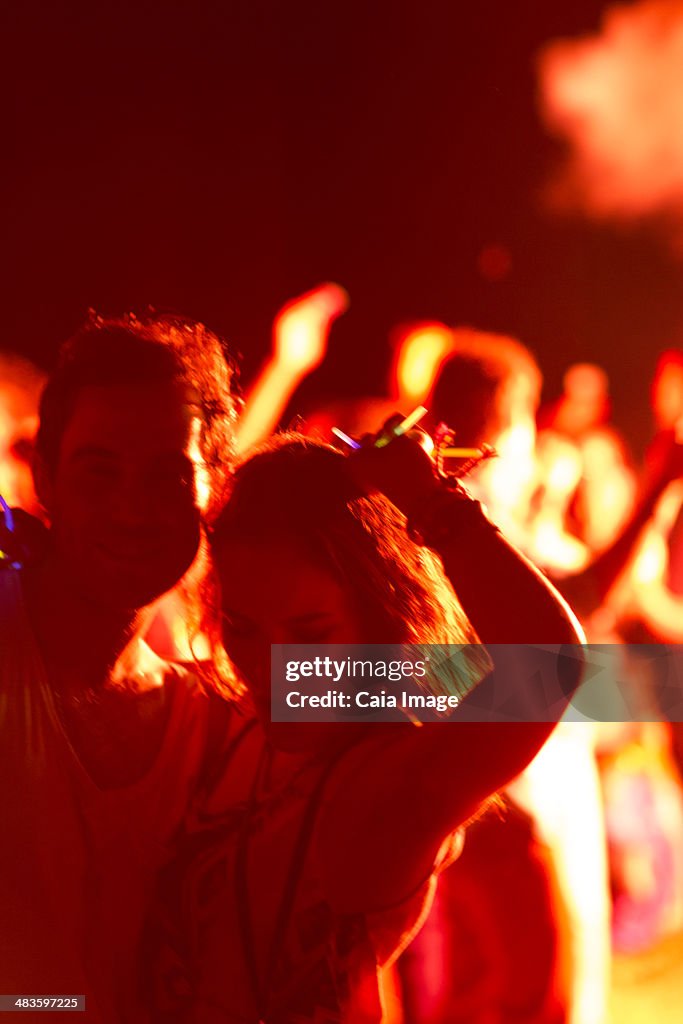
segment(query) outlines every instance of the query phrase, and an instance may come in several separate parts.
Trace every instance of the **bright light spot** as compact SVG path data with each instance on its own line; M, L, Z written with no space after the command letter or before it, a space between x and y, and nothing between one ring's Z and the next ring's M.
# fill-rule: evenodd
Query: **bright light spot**
M333 321L348 308L348 294L336 284L325 284L287 304L276 317L274 329L274 353L276 361L293 372L307 372L319 365L325 355L329 330Z
M532 545L534 559L538 564L556 571L569 572L575 572L581 570L587 562L587 549L578 539L565 531L563 524L558 517L548 514L538 519L534 525Z
M236 431L236 450L240 455L269 436L276 427L292 395L303 378L321 363L326 353L329 333L333 321L348 308L349 300L346 291L337 284L327 283L293 300L282 309L275 319L273 334L273 355L260 374L247 397Z
M547 468L545 482L548 489L555 494L568 495L574 490L580 481L581 473L581 460L579 454L566 449L557 453Z
M395 390L397 397L416 403L421 402L429 394L439 369L445 358L454 347L452 332L445 325L438 323L426 323L410 328L399 336L394 369Z
M422 448L429 454L433 454L435 448L435 444L433 439L430 435L426 433L422 433L419 437L419 442Z
M202 455L200 445L202 422L199 417L193 417L190 429L190 438L188 448L188 454L195 468L195 491L197 507L203 511L207 508L211 494L211 483L210 476Z
M664 538L651 531L644 540L633 565L633 581L637 584L644 585L653 583L662 579L666 571L667 561L667 550Z

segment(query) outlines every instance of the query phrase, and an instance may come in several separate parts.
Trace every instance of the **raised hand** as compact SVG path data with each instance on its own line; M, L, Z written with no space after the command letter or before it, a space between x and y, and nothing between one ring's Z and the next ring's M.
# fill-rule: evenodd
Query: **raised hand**
M352 452L347 459L347 468L355 482L365 490L381 492L408 517L423 503L441 488L435 469L435 464L425 448L425 433L416 429L398 437L392 434L393 429L403 418L399 415L388 420L379 434L365 437L361 448ZM386 441L382 446L376 446L379 440Z

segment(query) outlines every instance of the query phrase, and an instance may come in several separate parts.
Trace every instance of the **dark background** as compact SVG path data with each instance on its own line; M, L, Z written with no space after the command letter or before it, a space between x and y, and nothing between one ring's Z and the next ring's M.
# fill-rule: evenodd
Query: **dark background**
M647 384L658 349L681 339L681 267L655 234L551 218L538 197L557 152L537 115L534 56L547 40L596 30L603 5L594 0L441 2L250 2L140 3L132 7L111 3L24 3L5 9L3 34L8 103L2 165L5 202L2 346L17 349L49 367L59 342L76 327L90 305L109 314L152 305L198 317L225 336L241 357L247 385L268 350L271 320L282 302L326 279L342 283L351 294L351 310L334 328L328 360L302 388L302 403L315 395L380 391L384 386L391 326L415 318L435 318L518 334L538 355L552 396L568 361L599 360L611 374L617 420L639 449L648 432ZM511 271L501 280L489 280L480 269L481 251L491 245L501 245L511 253Z

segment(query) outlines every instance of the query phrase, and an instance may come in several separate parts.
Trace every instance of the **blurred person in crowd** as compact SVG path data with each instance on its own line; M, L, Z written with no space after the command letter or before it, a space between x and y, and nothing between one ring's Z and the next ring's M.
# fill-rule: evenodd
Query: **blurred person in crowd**
M88 1019L98 1022L138 1021L137 978L140 933L156 878L207 756L209 708L222 713L224 703L209 699L185 673L159 659L141 639L158 599L198 566L205 525L222 497L230 463L234 405L230 390L230 372L217 337L200 325L179 319L149 316L116 320L91 319L63 348L42 396L34 465L36 492L50 523L37 557L24 567L0 570L0 767L4 838L0 848L0 989L4 992L86 994Z
M653 479L664 478L666 485L657 496L652 515L642 538L633 568L631 586L627 584L620 595L625 614L631 618L639 617L653 637L662 642L680 643L683 638L683 487L681 479L671 479L663 472L671 445L671 436L679 436L683 427L683 351L667 350L660 355L656 367L651 390L651 402L656 434L646 454L646 478L651 487Z
M29 361L13 353L0 351L0 494L10 506L19 507L34 514L38 511L31 469L31 462L35 437L38 425L38 404L45 381L45 375Z
M578 575L560 580L561 590L576 607L583 609L589 635L595 643L626 643L621 654L622 662L615 690L610 696L603 681L585 685L601 688L614 717L622 724L601 725L599 749L601 775L606 802L606 821L613 900L612 933L615 949L623 952L646 949L683 925L683 798L681 790L681 732L678 723L657 722L670 708L670 659L649 646L654 641L675 641L682 608L680 597L675 594L669 547L681 503L682 447L671 428L656 436L647 473L632 514L619 536Z
M654 419L657 431L674 430L680 423L683 413L683 349L669 349L662 352L658 358L652 383L651 398Z
M494 520L512 538L524 540L529 514L530 499L536 484L535 444L536 438L535 415L539 400L542 380L539 368L530 352L515 339L465 328L454 331L454 350L443 363L426 403L434 425L443 422L454 431L455 446L469 448L489 444L495 447L498 457L484 462L469 479L473 487L495 509Z
M614 900L613 933L615 948L628 952L644 950L683 926L683 800L681 781L683 770L683 734L680 723L654 722L666 711L670 669L669 659L643 656L650 648L629 648L628 673L636 687L631 697L641 709L640 721L622 729L621 743L612 743L601 753L602 774L607 800L607 821ZM651 399L656 434L647 451L644 482L631 526L624 532L631 537L630 547L616 564L620 572L599 615L607 629L633 644L678 643L683 637L681 621L683 615L682 530L683 484L681 480L680 427L683 414L683 352L669 349L659 356L652 384Z
M567 503L580 475L585 475L590 441L599 453L604 440L606 461L596 467L605 474L605 486L597 488L596 518L600 502L604 502L605 533L593 558L577 558L574 566L547 552L570 554L560 531L539 537L539 514L529 516L527 528L533 541L528 550L555 574L558 587L582 615L590 637L597 642L620 641L624 615L631 615L647 594L646 577L652 570L652 553L644 542L664 511L665 500L680 488L682 450L671 427L676 417L676 373L657 373L654 407L667 411L656 446L657 455L637 502L628 497L623 458L611 456L620 446L603 425L609 411L604 375L582 365L569 375L568 393L557 412L557 421L563 432L546 433L539 448L541 464L548 446L555 449L541 477L548 497L557 500L557 523L562 522L562 499ZM549 789L545 788L544 758L548 758L550 745L512 788L534 814L539 833L548 835L547 822L555 822L554 854L574 930L581 953L577 983L598 1008L598 971L601 962L595 940L601 935L603 944L602 969L605 977L607 902L600 874L605 868L596 766L577 756L573 769L584 782L583 848L569 841L571 813L559 817ZM653 937L654 913L662 923L680 920L681 878L672 838L682 833L681 801L669 769L670 730L665 726L655 734L660 744L658 757L651 756L657 745L629 726L621 729L622 753L611 737L609 779L633 777L633 750L651 767L634 781L632 792L645 788L653 806L650 853L660 858L662 848L669 849L669 867L662 871L650 903L658 905L639 935ZM628 659L623 670L630 683L632 699L643 717L657 715L656 680L648 679L637 659ZM625 860L625 825L617 839L619 808L608 807L610 868ZM627 930L619 922L628 916L630 933L634 935L639 911L621 897L613 919L613 935L619 942ZM558 748L560 737L578 740L589 733L601 749L606 729L566 725L550 741ZM642 860L642 832L629 843L631 852L639 845ZM625 789L611 784L605 790L610 799ZM485 494L495 518L495 495ZM600 913L600 922L591 932L587 924ZM601 848L601 855L589 856L591 829L594 852ZM662 378L666 383L664 399L657 383ZM662 807L668 807L668 821L661 818ZM590 873L581 868L582 860L592 868ZM568 809L575 789L566 795ZM577 997L577 1006L584 1007L585 998ZM632 640L640 638L631 632L625 634ZM581 972L589 980L580 984Z
M539 447L544 465L540 474L541 487L537 499L541 507L556 500L564 484L564 507L561 511L568 531L586 545L586 555L603 550L620 534L633 511L637 487L637 482L623 437L609 422L611 410L608 378L603 369L589 362L571 365L563 378L563 393L559 399L539 412ZM571 450L576 454L579 469L577 478L573 480L567 464ZM574 568L581 568L582 562L577 558Z
M683 585L678 578L678 560L683 467L681 426L683 411L683 355L677 351L666 351L659 357L652 387L652 404L656 433L647 451L644 478L632 514L619 535L608 548L599 554L583 573L562 583L572 602L585 607L588 614L599 607L607 629L620 630L626 638L675 642L683 635L679 627L681 604L679 590L683 593ZM644 625L648 632L637 632Z
M376 969L397 954L419 922L436 874L452 859L451 833L469 819L484 800L529 760L553 727L548 723L475 723L380 726L343 723L271 722L270 643L368 644L459 643L476 635L482 642L523 643L543 636L550 642L573 643L579 639L572 616L547 581L511 546L466 493L444 491L428 456L413 438L401 437L380 448L366 447L346 458L331 448L296 435L284 435L257 452L237 470L229 500L212 533L224 648L247 695L239 700L241 717L227 741L224 765L196 807L176 863L168 870L155 937L159 966L154 995L156 1021L211 1022L379 1022L382 1016ZM497 670L484 680L479 656L455 689L463 695L491 684ZM569 666L568 694L577 681L578 662ZM525 681L514 676L506 681L514 689ZM230 672L217 680L235 686ZM438 553L453 590L431 549Z
M586 566L590 557L590 551L586 543L571 529L572 523L571 509L582 480L583 468L581 454L575 442L557 433L546 430L538 435L536 449L538 484L532 500L532 511L528 528L529 544L544 564L550 562L554 572L575 572Z
M506 789L511 812L471 829L468 852L441 878L434 914L400 963L409 1024L453 1024L457 1021L503 1024L512 1019L538 1024L572 1020L573 1024L597 1024L605 1019L609 970L609 908L604 827L592 727L562 724L525 772ZM531 500L537 486L536 417L541 387L540 370L528 349L515 339L471 330L455 331L456 346L443 365L426 404L435 423L442 422L453 430L456 446L494 445L499 457L480 464L468 479L489 510L493 521L512 534L532 558L538 553L528 543L531 532ZM515 877L518 902L509 896L509 881ZM560 528L553 536L554 541L564 533Z

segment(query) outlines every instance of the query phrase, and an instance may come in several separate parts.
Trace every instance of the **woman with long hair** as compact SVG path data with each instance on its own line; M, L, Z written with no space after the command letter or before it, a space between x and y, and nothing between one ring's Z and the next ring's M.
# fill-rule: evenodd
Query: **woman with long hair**
M212 538L221 637L213 669L214 683L230 692L232 711L227 731L165 882L155 985L155 1021L287 1024L380 1021L382 1013L376 970L398 953L417 927L437 874L456 855L458 831L493 793L529 761L553 728L550 720L505 724L464 720L452 729L442 722L392 725L271 721L270 644L378 644L575 643L579 638L573 616L547 581L502 537L463 490L445 491L428 456L413 438L404 437L345 456L295 434L273 440L237 469L229 501L216 522ZM452 717L466 714L470 691L489 686L502 669L483 647L471 646L438 685L463 701ZM563 693L554 710L558 716L581 675L580 656L558 659L555 680Z

